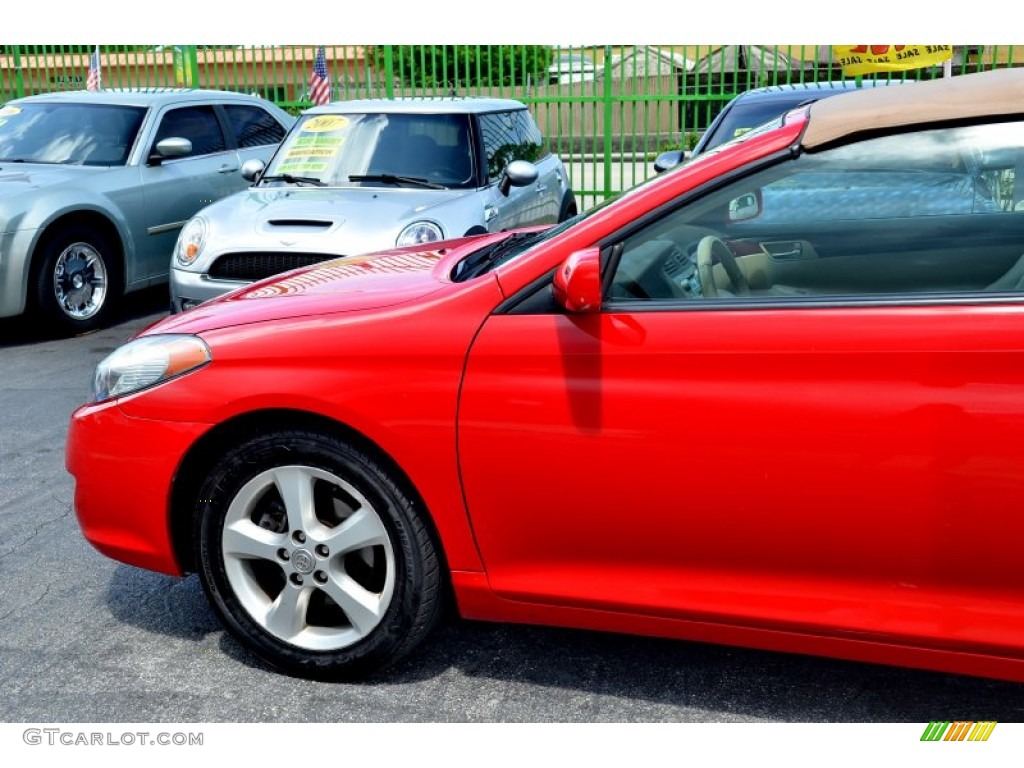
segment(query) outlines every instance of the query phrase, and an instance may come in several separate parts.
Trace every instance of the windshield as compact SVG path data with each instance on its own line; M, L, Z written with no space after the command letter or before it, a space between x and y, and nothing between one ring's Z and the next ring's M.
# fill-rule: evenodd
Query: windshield
M145 113L144 108L82 103L15 103L0 108L0 162L17 162L80 165L125 165Z
M264 174L261 185L308 183L320 186L342 187L355 186L388 187L472 188L476 177L471 148L469 114L409 114L353 113L307 115L290 131Z

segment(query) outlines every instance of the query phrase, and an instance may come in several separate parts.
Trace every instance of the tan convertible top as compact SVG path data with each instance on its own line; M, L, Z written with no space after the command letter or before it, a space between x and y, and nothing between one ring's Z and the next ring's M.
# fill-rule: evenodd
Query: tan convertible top
M810 120L802 140L803 147L813 149L862 131L896 128L973 118L979 116L1024 114L1024 68L1009 68L888 87L867 89L814 102L810 108Z

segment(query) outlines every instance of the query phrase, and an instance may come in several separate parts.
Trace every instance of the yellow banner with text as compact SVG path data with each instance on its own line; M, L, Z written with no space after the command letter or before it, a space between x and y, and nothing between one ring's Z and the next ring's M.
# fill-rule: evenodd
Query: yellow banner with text
M842 65L845 76L853 76L883 72L904 71L936 65L952 58L952 46L948 45L836 45L831 48L836 61Z

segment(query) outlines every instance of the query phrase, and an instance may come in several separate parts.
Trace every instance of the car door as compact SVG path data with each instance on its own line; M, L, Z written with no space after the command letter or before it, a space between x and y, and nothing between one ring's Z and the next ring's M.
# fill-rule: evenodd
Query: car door
M171 255L179 230L200 209L249 185L241 176L239 154L229 144L222 124L212 103L168 107L159 115L157 129L151 135L147 157L154 158L156 144L166 138L178 137L188 139L192 144L192 152L184 157L152 159L141 169L142 185L147 211L147 231L138 237L140 265L145 277L158 279L167 275Z
M538 179L534 184L524 188L528 193L531 189L534 195L527 194L520 226L530 226L557 223L563 195L566 188L560 162L557 157L548 151L542 135L529 111L524 109L514 113L517 135L519 139L520 152L517 158L534 163L538 170Z
M1022 124L937 130L887 137L781 162L624 230L604 242L607 299L599 314L569 315L539 301L517 302L487 318L469 352L459 407L459 454L467 504L490 584L504 598L666 618L878 639L891 638L952 649L970 641L1017 654L1024 651L1024 575L1016 565L1024 520L1016 511L1024 484L1024 213L1014 210L1014 159L1024 157ZM765 188L796 179L803 168L904 164L962 157L968 150L1003 164L984 171L1000 188L994 205L961 209L963 190L940 186L932 194L953 196L889 219L885 201L871 210L856 202L858 189L808 191L787 230L777 226L772 241L805 244L772 252L737 234L770 204ZM816 224L856 244L867 222L877 231L889 222L892 232L863 242L865 275L857 271L855 245L834 260L814 250ZM796 259L814 267L800 288L770 281L773 258L792 283ZM892 245L909 219L918 225L897 248ZM858 213L833 217L838 202ZM715 296L701 286L704 278L718 282Z

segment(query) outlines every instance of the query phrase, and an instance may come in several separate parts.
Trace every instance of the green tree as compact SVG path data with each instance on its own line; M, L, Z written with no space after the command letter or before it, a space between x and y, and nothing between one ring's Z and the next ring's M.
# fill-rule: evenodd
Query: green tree
M546 83L547 69L551 59L550 47L534 45L525 46L419 45L392 46L396 81L405 86L414 87L506 86ZM378 69L384 69L384 46L372 48L370 59Z

